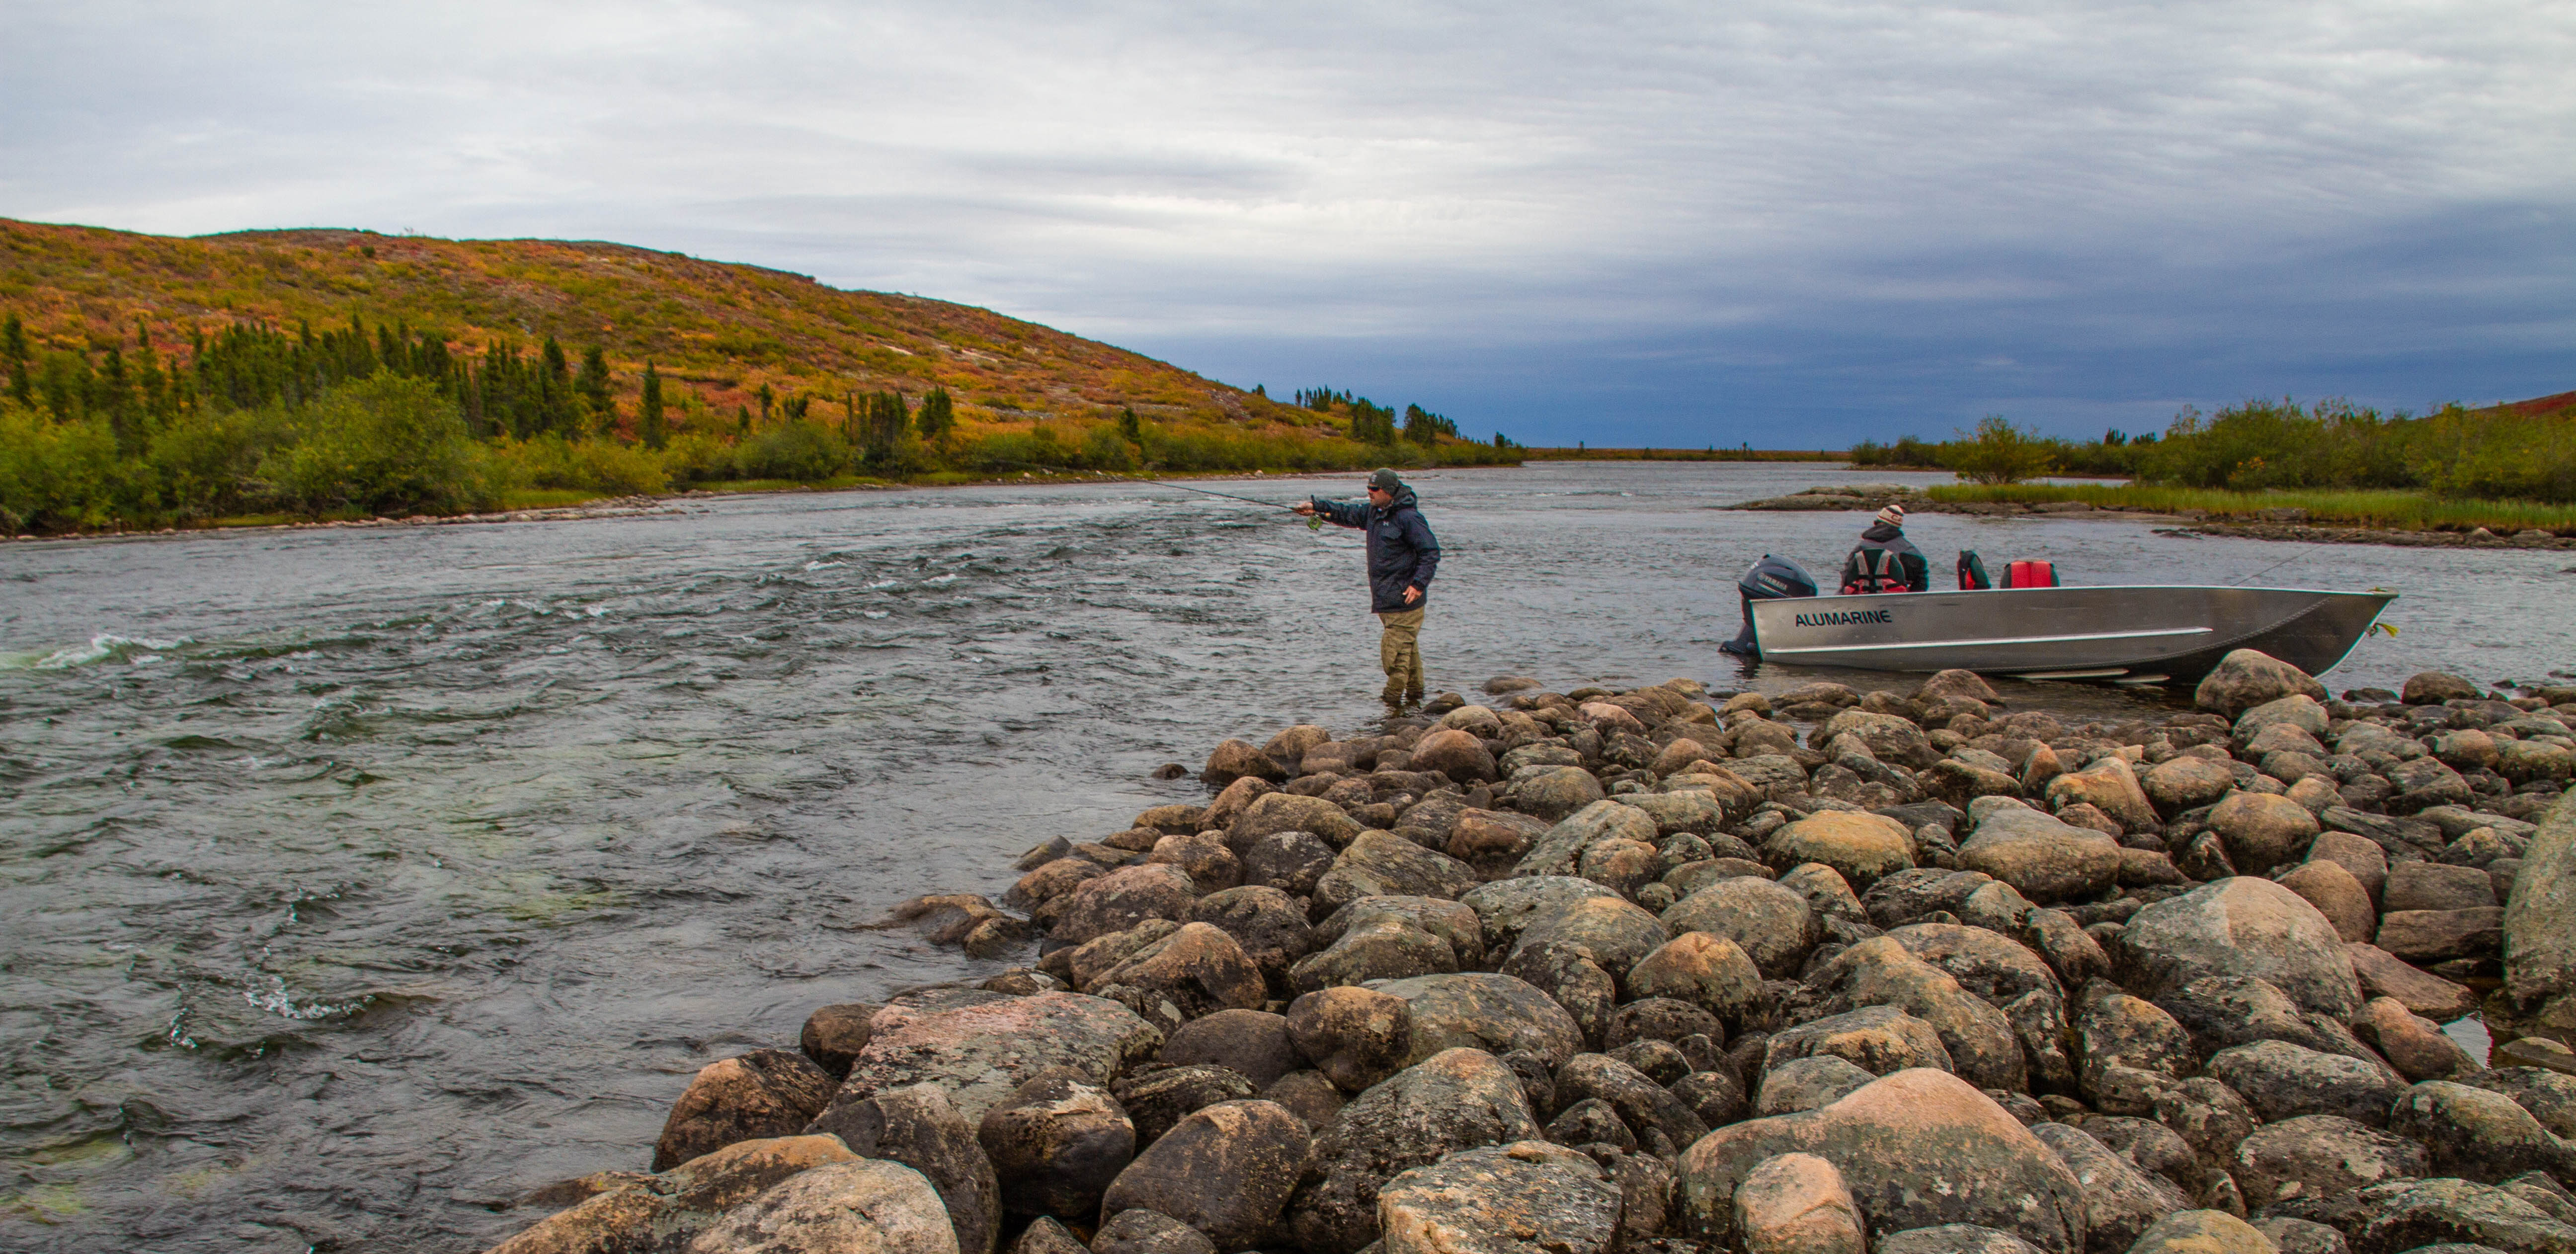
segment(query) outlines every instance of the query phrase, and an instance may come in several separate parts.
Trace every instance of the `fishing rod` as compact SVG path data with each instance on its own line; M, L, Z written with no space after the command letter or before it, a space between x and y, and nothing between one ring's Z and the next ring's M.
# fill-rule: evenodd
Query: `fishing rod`
M1096 471L1091 473L1130 482L1140 482L1253 504L1267 508L1276 508L1294 514L1296 507L1248 497L1138 476L1112 476ZM1003 465L1015 465L1057 473L1069 469L1003 459L993 459ZM1310 529L1319 529L1322 521L1320 517L1310 519Z

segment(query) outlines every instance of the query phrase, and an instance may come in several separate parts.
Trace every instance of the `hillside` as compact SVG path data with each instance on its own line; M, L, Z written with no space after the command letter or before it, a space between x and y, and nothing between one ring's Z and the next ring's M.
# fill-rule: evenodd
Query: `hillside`
M0 219L0 311L20 314L33 348L82 352L135 344L138 321L184 364L191 333L245 320L282 328L398 323L435 332L460 356L482 354L494 340L528 350L550 336L575 353L595 344L605 349L618 393L632 402L648 358L713 411L757 410L763 384L779 396L893 390L916 396L938 385L955 394L961 428L1055 416L1085 418L1131 406L1144 418L1322 430L1334 424L1322 415L1209 380L1161 361L975 307L904 295L834 289L806 276L607 243L533 240L457 241L346 230L287 230L176 238Z

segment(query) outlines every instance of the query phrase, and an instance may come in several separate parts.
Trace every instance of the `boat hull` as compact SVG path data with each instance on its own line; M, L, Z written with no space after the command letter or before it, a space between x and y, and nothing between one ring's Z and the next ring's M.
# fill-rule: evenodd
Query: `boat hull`
M2033 678L2091 679L2125 683L2196 682L2234 649L2253 648L2317 675L2339 663L2395 594L2197 586L2130 586L2011 589L1781 599L1751 602L1757 645L1766 661L1870 670L1925 672L1956 669Z

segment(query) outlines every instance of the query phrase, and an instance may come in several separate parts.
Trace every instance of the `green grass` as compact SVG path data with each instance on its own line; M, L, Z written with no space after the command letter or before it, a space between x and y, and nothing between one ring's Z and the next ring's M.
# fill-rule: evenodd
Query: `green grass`
M1513 451L1528 461L1579 460L1734 461L1791 462L1844 461L1848 455L1842 450L1778 450L1658 448L1548 448L1523 446Z
M2263 521L2264 510L2295 508L2307 511L2308 523L2400 530L2470 531L2481 526L2504 536L2529 528L2576 536L2576 506L2534 502L2442 498L2423 491L2311 489L2256 491L2129 485L2051 485L2019 484L1936 486L1927 491L1932 499L1947 503L2080 501L2097 506L2175 513L2197 510L2220 520Z
M517 488L505 490L499 494L499 509L509 511L571 507L612 495L604 492L570 488Z

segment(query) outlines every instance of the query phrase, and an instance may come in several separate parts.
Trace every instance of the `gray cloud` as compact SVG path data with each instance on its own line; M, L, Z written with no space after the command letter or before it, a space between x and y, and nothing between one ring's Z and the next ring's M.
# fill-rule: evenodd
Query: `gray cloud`
M0 54L0 213L172 233L323 223L456 234L610 237L982 304L1169 356L1234 382L1339 383L1539 438L1766 443L1785 421L1827 443L1917 415L1934 432L1991 409L2071 430L2254 393L2339 392L2400 405L2567 387L2576 189L2576 11L2544 2L2398 5L2022 3L1947 8L1890 4L1161 6L1109 4L448 6L421 12L290 6L26 8Z

